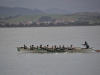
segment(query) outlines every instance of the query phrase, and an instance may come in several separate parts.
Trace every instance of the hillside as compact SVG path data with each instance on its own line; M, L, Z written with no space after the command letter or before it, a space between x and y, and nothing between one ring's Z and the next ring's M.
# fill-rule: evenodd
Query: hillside
M0 14L13 15L22 15L35 14L44 14L41 10L35 9L33 10L25 8L24 8L19 7L21 8L17 7L10 8L12 7L6 7L0 6Z
M11 19L5 21L11 23L20 22L29 21L38 22L39 21L39 17L40 18L43 16L48 16L52 18L53 19L66 19L70 18L62 14L40 14L36 15L32 14L34 15L23 15L16 17L15 17Z
M67 14L38 14L24 15L18 15L14 16L4 15L0 15L1 22L2 20L5 21L7 23L17 23L30 21L34 22L38 22L40 18L44 16L52 18L50 19L53 20L65 20L71 22L71 21L78 22L89 22L89 24L100 23L100 13L96 13L84 12L79 12L81 13Z
M8 7L0 6L0 14L13 15L22 15L35 14L70 14L72 12L69 12L69 11L56 8L49 9L43 10L36 9L32 10L27 8L15 7L10 8L12 7Z

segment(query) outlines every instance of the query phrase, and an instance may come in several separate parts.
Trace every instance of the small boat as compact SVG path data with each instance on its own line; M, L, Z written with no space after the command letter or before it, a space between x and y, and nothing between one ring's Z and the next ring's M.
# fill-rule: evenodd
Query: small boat
M17 47L17 51L24 52L37 53L56 53L60 52L61 54L61 52L74 53L88 53L95 52L97 51L93 48L87 48L89 49L78 47L77 47L73 49L63 48L65 49L58 49L52 50L48 48L49 49L39 49L35 48L34 50L28 49L30 48L24 49L24 47Z

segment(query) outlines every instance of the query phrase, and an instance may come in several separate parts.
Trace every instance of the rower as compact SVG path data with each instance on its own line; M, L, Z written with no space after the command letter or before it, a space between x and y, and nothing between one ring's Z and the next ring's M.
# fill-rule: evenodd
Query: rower
M32 45L31 49L34 50L34 45Z
M73 50L73 46L71 44L70 49L71 50Z
M71 50L75 49L75 46L74 48L71 44L70 47L66 47L69 49L67 50Z
M27 47L24 43L24 49L27 49Z
M49 46L48 44L46 48L47 48L48 50Z
M85 41L85 44L81 44L87 47L86 48L87 50L89 47L88 43Z
M64 45L63 44L62 49L65 49Z
M42 44L40 44L40 48L43 49Z

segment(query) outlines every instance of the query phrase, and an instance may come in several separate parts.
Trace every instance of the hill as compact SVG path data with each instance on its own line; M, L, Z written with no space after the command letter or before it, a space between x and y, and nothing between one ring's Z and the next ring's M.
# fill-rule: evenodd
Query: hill
M62 14L36 14L38 15L34 14L32 15L22 15L8 20L5 21L11 23L20 22L29 21L38 22L39 21L39 17L40 18L43 16L48 16L52 18L53 19L62 19L60 18L65 19L64 15Z
M12 7L8 7L0 6L0 14L13 15L22 15L35 14L71 14L71 12L64 10L56 8L49 9L43 10L36 9L32 10L27 8L15 7L10 8Z
M35 9L33 10L25 8L17 7L11 7L13 8L9 7L0 6L0 14L13 15L22 15L35 14L44 14L41 10Z
M48 17L52 19L50 20L66 20L70 22L74 22L72 21L77 22L85 22L83 21L88 22L90 23L88 24L99 23L100 23L100 13L96 13L84 12L79 12L81 13L67 14L38 14L24 15L17 15L13 16L5 15L0 15L1 22L2 20L5 21L7 23L18 23L28 21L37 22L41 19L40 18L44 17Z

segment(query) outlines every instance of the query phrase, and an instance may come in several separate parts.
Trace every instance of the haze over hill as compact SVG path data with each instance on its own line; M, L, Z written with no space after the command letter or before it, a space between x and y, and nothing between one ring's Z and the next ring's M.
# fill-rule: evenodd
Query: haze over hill
M0 14L4 14L13 15L22 15L35 14L70 14L70 12L65 10L55 8L51 9L43 10L36 9L32 10L27 8L15 7L10 8L12 7L8 7L0 6Z
M69 11L56 8L52 8L52 9L41 10L45 13L52 14L70 14L72 12L69 12Z
M27 8L16 7L10 8L12 7L6 7L0 6L0 14L15 15L22 15L35 14L43 14L45 13L40 10L36 9L32 10Z

